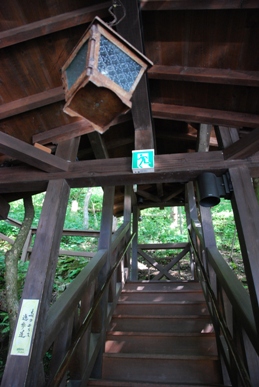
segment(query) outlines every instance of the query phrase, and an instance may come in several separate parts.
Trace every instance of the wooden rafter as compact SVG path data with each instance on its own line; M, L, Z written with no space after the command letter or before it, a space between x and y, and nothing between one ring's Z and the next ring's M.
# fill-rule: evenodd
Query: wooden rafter
M235 142L231 145L224 149L223 152L225 159L241 159L246 158L251 156L255 153L259 151L259 128L255 129L250 133L245 136L241 139Z
M196 178L202 172L206 170L217 174L221 174L230 168L244 165L248 167L252 177L259 176L259 157L254 157L249 159L235 160L225 160L222 151L213 151L215 152L186 153L163 155L157 155L155 158L155 173L133 174L131 170L131 158L122 158L102 160L92 160L69 163L69 170L66 172L46 173L27 167L7 167L1 169L0 194L18 191L22 192L45 189L47 182L56 179L66 179L71 187L101 186L114 185L123 185L165 183L165 182L176 183L185 183Z
M168 104L152 103L152 110L154 118L168 119L191 122L213 124L218 125L233 126L242 127L242 126L255 128L259 126L259 115L244 113L225 111L213 109L201 108Z
M44 171L49 172L68 171L68 164L66 160L61 159L61 158L47 153L41 150L11 136L5 133L0 132L0 151L5 154L10 156L32 166L43 170Z
M231 145L235 142L239 140L239 136L238 131L236 128L231 128L220 126L215 126L215 131L217 138L217 139L219 146L220 149L223 149Z
M45 144L52 143L57 143L76 137L92 132L94 130L92 126L85 120L80 120L73 123L65 125L37 134L32 137L32 142L35 143Z
M103 140L100 134L101 133L94 132L88 134L88 138L90 142L92 149L96 159L106 159L109 157L107 149Z
M81 24L90 23L95 16L104 17L108 15L108 9L110 6L109 0L108 2L95 5L77 10L52 17L25 25L20 27L14 28L10 30L4 31L0 33L0 48L6 47L29 40L52 33L76 26Z
M148 11L176 10L201 10L206 9L210 10L225 9L239 9L254 8L258 8L258 4L257 0L243 0L242 2L239 0L226 1L224 0L198 0L200 1L194 0L141 0L141 4L142 10Z
M62 87L58 87L52 89L17 100L4 104L0 106L0 119L11 117L16 115L22 113L44 106L57 102L64 100L64 91Z
M205 83L213 83L231 85L239 85L244 86L259 87L259 71L242 71L226 69L191 67L175 66L171 66L153 65L148 71L148 78L153 79L172 80Z

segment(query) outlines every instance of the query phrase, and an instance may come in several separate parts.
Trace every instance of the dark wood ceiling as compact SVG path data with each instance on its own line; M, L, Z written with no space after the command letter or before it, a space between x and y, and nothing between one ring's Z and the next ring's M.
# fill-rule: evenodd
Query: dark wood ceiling
M138 87L133 99L132 111L118 118L117 122L102 135L95 133L87 121L70 117L63 112L64 98L60 70L74 47L96 15L108 22L112 19L108 10L113 1L75 0L11 0L1 0L0 5L0 153L0 196L7 201L46 189L47 180L57 177L69 178L72 186L77 186L112 183L118 186L115 213L119 214L121 210L121 184L138 183L138 195L142 197L146 205L157 205L182 204L184 199L182 183L196 176L202 170L221 170L229 168L226 159L242 153L243 161L257 152L259 117L259 0L141 0L121 0L127 11L125 19L115 28L118 32L146 55L154 64ZM133 176L130 169L131 150L155 147L156 156L156 173L151 176ZM56 144L80 136L80 142L77 158L78 166L68 166L55 154ZM218 130L228 132L235 129L239 139L238 145L223 157L217 136ZM189 154L198 152L204 130L207 135L209 158ZM34 143L39 143L51 149L52 154L47 154L34 147ZM259 167L254 160L254 176ZM187 167L179 168L182 159ZM83 170L91 171L91 175L84 175ZM108 159L102 165L97 159Z

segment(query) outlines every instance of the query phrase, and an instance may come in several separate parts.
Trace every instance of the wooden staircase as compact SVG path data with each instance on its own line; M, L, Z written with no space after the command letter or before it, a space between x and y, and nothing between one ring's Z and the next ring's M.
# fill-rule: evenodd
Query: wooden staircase
M217 354L215 336L211 329L210 320L201 287L198 282L158 282L131 282L127 283L121 295L110 325L110 330L107 334L103 363L102 380L90 380L87 386L137 387L160 386L221 386L222 382L219 360Z

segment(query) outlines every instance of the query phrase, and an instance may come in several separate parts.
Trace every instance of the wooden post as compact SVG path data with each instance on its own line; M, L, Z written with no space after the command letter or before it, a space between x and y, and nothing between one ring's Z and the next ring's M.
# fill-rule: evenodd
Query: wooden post
M104 192L101 227L98 250L105 249L109 250L111 244L112 228L113 215L114 193L115 190L114 187L105 187ZM101 333L101 341L102 343L101 348L97 356L95 364L93 368L91 377L96 378L101 378L102 374L102 357L104 349L106 330L105 332L107 314L108 300L108 289L107 289L101 300L100 304L98 308L92 324L92 329L94 333ZM106 263L100 272L98 278L98 287L97 291L101 289L107 278L110 268L111 264L110 259L110 254L108 254L107 262Z
M34 329L31 335L31 341L29 354L25 356L13 354L9 351L2 383L3 386L19 387L24 386L29 387L40 386L44 384L44 380L39 379L43 376L42 367L42 354L44 338L45 321L51 298L53 284L58 256L60 241L62 234L70 188L65 180L52 180L48 186L42 210L34 246L32 252L23 292L22 300L38 300L38 307L35 313L35 322ZM65 143L59 146L61 154L74 154L71 149L77 149L78 145L78 140L74 140L69 143Z
M232 205L241 248L248 285L258 333L259 331L259 263L258 259L259 243L259 208L255 193L252 185L249 170L245 167L240 167L238 168L231 168L229 171L233 187L234 194L232 200Z
M125 186L124 197L124 223L130 222L131 220L131 195L132 187L130 186ZM124 260L124 268L128 270L127 277L129 277L130 263L130 252L128 251ZM127 234L129 238L130 233L130 229Z
M132 281L136 281L138 278L138 257L137 259L138 252L137 254L138 246L138 224L139 214L139 210L138 206L134 206L133 209L133 231L135 234L135 235L132 242L132 260L131 275L131 279Z

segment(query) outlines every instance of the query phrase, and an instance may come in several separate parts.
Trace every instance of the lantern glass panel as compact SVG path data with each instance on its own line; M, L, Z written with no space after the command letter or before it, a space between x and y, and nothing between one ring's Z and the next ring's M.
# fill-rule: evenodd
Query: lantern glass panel
M102 35L101 35L99 55L98 64L98 71L110 79L117 84L123 89L128 92L129 92L135 81L142 67L122 50Z
M74 58L67 68L66 71L67 84L68 90L70 89L79 77L82 74L86 67L86 59L88 47L88 41L86 41L83 46L79 50Z

